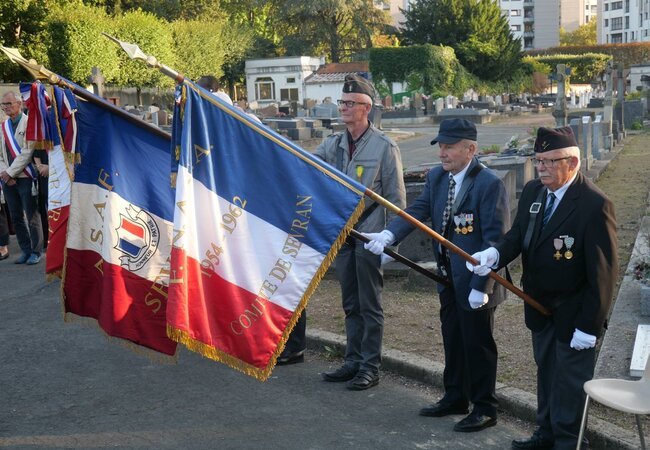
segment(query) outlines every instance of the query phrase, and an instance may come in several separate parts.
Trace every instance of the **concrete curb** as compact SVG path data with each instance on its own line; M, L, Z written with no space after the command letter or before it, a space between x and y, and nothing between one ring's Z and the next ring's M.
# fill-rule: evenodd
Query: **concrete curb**
M420 356L397 350L384 348L382 352L382 369L437 387L442 388L443 365ZM633 450L640 448L637 434L623 429L617 426L597 418L591 416L588 426L587 435L593 449ZM536 413L536 396L524 391L498 382L496 389L501 409L514 416L534 424ZM345 337L340 335L320 330L311 329L307 330L308 348L320 352L324 351L328 347L343 353L345 348Z

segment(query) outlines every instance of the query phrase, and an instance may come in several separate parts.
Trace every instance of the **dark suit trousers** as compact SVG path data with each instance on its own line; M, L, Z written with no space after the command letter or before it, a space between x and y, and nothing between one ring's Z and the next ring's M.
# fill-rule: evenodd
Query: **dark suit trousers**
M446 288L440 294L441 306L440 315L445 357L445 366L443 374L443 381L445 389L444 402L467 404L470 400L474 405L475 412L496 418L498 402L495 394L497 359L497 347L492 335L495 308L473 311L463 309L456 300L453 288Z
M306 326L307 318L306 309L304 309L294 327L288 338L287 342L285 346L285 351L289 353L297 353L306 349Z
M595 348L578 351L572 349L568 343L557 341L555 326L550 320L545 328L538 332L532 332L533 354L538 368L537 373L537 398L538 404L537 423L543 436L548 439L555 441L554 449L559 450L576 448L585 397L583 386L585 382L593 378L595 359Z
M33 253L40 255L42 251L43 243L43 233L40 215L38 211L37 197L32 195L32 180L27 178L17 178L15 185L10 186L4 185L3 188L6 201L9 208L10 214L15 230L19 245L23 253L30 255Z
M380 264L380 256L375 255L363 248L363 242L356 241L354 247L346 244L341 248L336 259L336 270L342 292L342 304L345 315L345 324L347 340L345 358L345 364L351 366L374 373L378 373L381 361L381 354L384 318L381 303L381 296L383 289L383 271Z

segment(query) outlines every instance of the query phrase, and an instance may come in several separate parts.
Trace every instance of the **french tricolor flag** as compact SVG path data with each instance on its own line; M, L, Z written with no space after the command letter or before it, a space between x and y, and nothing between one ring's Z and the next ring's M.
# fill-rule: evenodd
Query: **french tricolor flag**
M363 193L365 188L257 122L191 83L187 82L178 87L179 100L174 116L174 148L178 149L173 162L177 174L169 291L167 307L168 336L205 356L225 363L261 380L268 378L292 328L363 208Z
M170 149L169 140L120 117L107 108L80 100L77 106L77 149L80 161L75 167L75 178L72 184L64 276L62 282L66 320L78 316L96 320L105 333L145 352L149 349L169 357L175 354L177 344L166 336L166 311L169 279L174 195L170 180Z

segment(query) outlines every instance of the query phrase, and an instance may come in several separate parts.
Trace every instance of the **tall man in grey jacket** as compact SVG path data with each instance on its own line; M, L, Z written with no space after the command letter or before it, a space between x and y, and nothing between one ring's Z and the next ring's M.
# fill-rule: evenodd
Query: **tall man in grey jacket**
M381 257L365 250L362 242L350 240L340 251L336 259L336 270L341 286L347 341L344 365L336 370L322 374L324 380L331 382L347 382L347 388L353 390L365 390L378 384L384 321L381 299L383 286L383 271L381 267ZM338 102L342 120L346 125L346 130L329 136L315 151L315 155L358 181L400 208L405 207L405 192L400 151L396 143L371 124L368 119L373 103L374 89L368 81L358 75L348 75L345 80L342 96ZM356 226L360 232L379 232L387 225L387 212L384 208L374 203L369 203Z
M37 174L32 164L33 143L26 141L27 116L22 113L22 100L18 92L7 92L2 97L0 105L5 113L9 118L2 123L2 129L0 133L0 181L22 253L14 262L18 264L36 264L40 261L43 244L43 231L37 203L37 191L34 184Z

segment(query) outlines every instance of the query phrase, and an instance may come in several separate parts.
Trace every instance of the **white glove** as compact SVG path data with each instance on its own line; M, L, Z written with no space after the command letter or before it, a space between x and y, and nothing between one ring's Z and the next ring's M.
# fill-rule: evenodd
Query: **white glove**
M587 334L576 328L573 334L572 339L570 343L570 347L576 350L582 350L591 348L595 346L597 338L595 336Z
M482 292L475 289L472 289L469 295L468 299L471 307L474 309L480 308L488 302L488 295Z
M395 260L394 259L394 258L386 254L382 253L381 256L381 266L383 266L388 263Z
M479 261L479 264L475 266L468 261L466 262L466 266L469 271L471 271L480 276L485 276L489 274L491 270L497 266L499 259L499 253L493 246L483 251L475 253L471 256L475 259Z
M360 233L371 241L364 244L364 248L369 251L376 255L381 255L385 247L390 245L395 241L395 237L393 233L386 229L378 233Z

